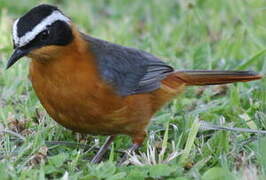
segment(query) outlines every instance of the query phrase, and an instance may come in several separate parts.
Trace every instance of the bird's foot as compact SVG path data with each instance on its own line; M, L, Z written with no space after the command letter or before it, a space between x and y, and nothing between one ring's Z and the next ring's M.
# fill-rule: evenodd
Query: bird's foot
M129 158L129 154L130 154L136 151L140 146L140 144L135 143L126 151L128 152L125 152L123 156L117 164L119 166L123 165L125 161Z

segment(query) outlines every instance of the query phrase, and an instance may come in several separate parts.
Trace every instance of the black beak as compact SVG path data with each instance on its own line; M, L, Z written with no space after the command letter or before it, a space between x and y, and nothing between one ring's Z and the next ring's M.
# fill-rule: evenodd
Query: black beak
M18 48L17 47L9 59L7 64L6 69L10 68L10 67L22 57L25 56L28 52L28 50L25 50Z

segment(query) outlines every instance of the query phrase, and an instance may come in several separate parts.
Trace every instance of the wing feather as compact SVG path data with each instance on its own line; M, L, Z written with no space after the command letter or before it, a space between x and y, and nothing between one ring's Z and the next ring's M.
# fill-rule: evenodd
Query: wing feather
M117 90L118 94L122 96L126 96L134 94L145 93L153 91L160 87L160 81L170 73L174 72L173 68L162 61L158 58L146 52L135 49L122 46L88 36L84 34L84 38L89 44L90 50L95 54L97 61L103 80L110 84Z

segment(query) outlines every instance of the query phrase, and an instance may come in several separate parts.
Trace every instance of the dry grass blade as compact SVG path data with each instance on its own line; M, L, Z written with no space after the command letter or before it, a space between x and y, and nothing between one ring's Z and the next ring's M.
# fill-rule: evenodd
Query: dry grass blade
M224 130L229 131L240 132L251 133L262 134L266 134L266 131L262 130L256 130L254 129L242 128L228 127L212 124L208 122L202 121L200 121L200 129L204 131L205 130Z
M171 161L173 160L177 157L183 153L181 152L177 152L179 151L175 148L176 146L173 140L172 143L172 150L169 152L164 149L164 148L162 149L158 152L155 146L150 144L148 141L147 145L147 149L146 152L143 152L138 155L137 153L129 154L129 159L124 163L127 164L131 164L139 166L150 165L163 164L167 164Z
M6 129L2 130L0 130L0 134L3 133L5 133L10 134L19 138L20 140L25 141L25 137L13 131Z

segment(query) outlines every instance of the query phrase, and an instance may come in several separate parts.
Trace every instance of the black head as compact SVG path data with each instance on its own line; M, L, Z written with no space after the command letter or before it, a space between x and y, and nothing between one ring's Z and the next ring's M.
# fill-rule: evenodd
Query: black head
M63 46L69 44L73 40L73 36L71 28L71 23L70 19L63 14L57 7L50 5L43 4L33 8L23 16L15 21L13 28L13 39L14 47L15 51L10 58L7 65L7 68L11 67L16 61L22 57L28 55L32 50L40 48L46 46L52 45Z

